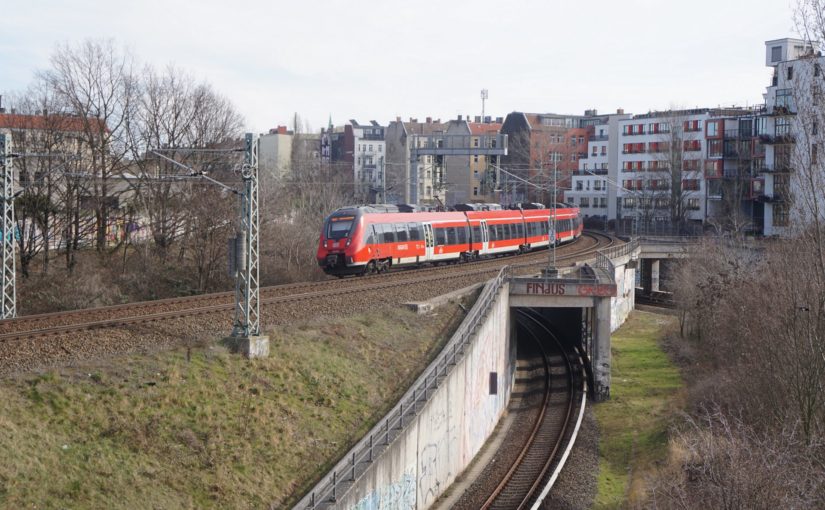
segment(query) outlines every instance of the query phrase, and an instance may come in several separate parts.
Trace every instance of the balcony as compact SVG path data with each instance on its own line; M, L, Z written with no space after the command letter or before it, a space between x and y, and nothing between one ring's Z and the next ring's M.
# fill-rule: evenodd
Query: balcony
M785 201L783 195L779 193L775 192L770 194L766 193L759 194L753 198L755 201L765 203L781 203Z
M745 131L741 131L738 129L732 129L730 130L725 130L724 135L724 139L729 140L747 140L753 138L752 132Z
M383 141L384 139L384 135L382 134L365 134L359 137L358 136L358 140L377 141Z
M785 105L773 105L775 106L768 107L767 110L768 115L773 116L781 116L794 115L797 113L789 107Z
M593 135L595 136L591 136L588 140L590 142L594 142L607 141L608 139L608 135Z
M791 167L790 163L783 163L775 163L771 165L767 164L762 165L757 171L764 173L778 174L789 173L793 172L793 168Z
M795 142L795 137L791 134L787 133L785 134L773 135L765 134L759 135L759 139L760 143L768 145L785 144L791 144Z
M583 176L590 175L608 175L608 169L589 169L587 170L574 170L573 175Z

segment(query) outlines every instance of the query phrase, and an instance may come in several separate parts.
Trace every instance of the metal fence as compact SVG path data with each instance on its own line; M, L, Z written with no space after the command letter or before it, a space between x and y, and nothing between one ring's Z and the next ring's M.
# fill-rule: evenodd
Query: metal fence
M478 328L495 302L502 286L509 277L510 271L506 265L496 277L487 283L469 313L438 356L427 368L390 411L338 462L294 508L297 510L326 508L335 503L361 474L367 470L375 458L392 444L392 443L415 418L452 370L464 357L466 348L473 339Z
M605 270L612 278L615 273L615 267L612 261L612 259L630 255L639 248L640 244L639 238L632 238L627 243L597 251L596 260L596 267Z

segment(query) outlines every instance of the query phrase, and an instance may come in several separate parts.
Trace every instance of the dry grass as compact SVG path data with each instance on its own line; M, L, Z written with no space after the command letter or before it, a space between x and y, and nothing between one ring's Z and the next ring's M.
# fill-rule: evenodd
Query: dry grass
M213 343L161 353L111 360L105 364L79 367L3 380L0 396L0 508L253 508L280 507L360 436L424 366L463 315L458 307L450 304L425 320L403 310L391 310L379 316L355 316L331 322L321 320L271 331L272 355L266 360L245 361Z

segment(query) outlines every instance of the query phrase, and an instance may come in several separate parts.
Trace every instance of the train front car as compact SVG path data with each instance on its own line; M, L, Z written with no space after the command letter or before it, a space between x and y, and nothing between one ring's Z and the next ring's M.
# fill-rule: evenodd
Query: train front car
M555 210L556 214L556 219L555 226L557 242L560 244L572 241L580 237L582 230L582 224L580 210L578 207L568 205L560 202Z
M335 211L325 220L322 231L316 256L319 266L328 274L341 277L348 275L363 273L366 265L366 261L360 261L359 253L364 250L363 241L363 212L357 208L343 208Z

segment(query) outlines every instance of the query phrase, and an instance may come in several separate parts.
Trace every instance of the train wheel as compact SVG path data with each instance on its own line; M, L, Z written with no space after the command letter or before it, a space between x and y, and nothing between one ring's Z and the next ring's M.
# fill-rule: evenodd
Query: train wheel
M377 272L376 270L376 266L374 261L370 261L367 265L364 274L373 274Z

